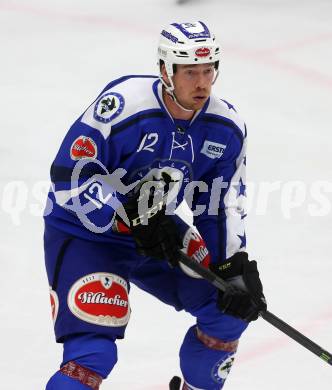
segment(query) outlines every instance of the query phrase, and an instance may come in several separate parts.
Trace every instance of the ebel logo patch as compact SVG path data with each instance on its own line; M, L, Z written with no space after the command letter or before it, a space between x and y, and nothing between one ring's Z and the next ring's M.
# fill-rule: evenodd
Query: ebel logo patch
M94 118L98 121L104 123L108 123L113 119L120 115L124 108L125 103L124 98L121 94L113 92L106 94L99 98L95 105L94 112Z
M226 145L206 140L200 152L204 154L208 157L212 159L219 158L223 155L225 148L226 150Z
M222 358L221 360L217 362L213 368L212 373L212 377L215 382L219 384L223 384L225 381L230 371L234 361L234 353L231 353Z

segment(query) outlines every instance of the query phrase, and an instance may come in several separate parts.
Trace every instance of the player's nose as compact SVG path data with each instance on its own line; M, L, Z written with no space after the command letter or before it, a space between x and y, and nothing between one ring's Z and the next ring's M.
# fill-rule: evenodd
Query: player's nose
M197 75L196 82L196 89L199 90L204 90L206 88L207 84L208 81L206 75L205 77L204 73L200 73Z

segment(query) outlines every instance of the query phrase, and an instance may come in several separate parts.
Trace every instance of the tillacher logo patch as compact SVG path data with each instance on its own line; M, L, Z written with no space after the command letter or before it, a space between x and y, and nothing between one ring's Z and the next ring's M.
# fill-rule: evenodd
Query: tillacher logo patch
M128 288L127 283L124 279L117 275L109 273L93 273L85 276L74 283L69 292L68 297L68 307L75 316L84 321L103 326L115 327L127 325L130 315L130 309L128 295Z
M98 99L94 109L94 117L97 121L105 123L109 122L116 117L120 115L124 108L125 103L122 95L114 92L109 92L111 93L107 93Z
M71 159L75 160L79 160L83 158L95 158L97 155L97 146L93 139L92 138L81 135L74 141L71 147L70 151Z
M182 251L193 260L201 264L203 267L208 268L211 260L209 252L203 239L193 228L189 228L186 233L183 239L183 247ZM195 278L200 278L202 277L185 265L180 262L180 266L185 273L189 276Z
M204 154L208 157L212 159L219 158L223 155L225 148L226 150L226 145L210 141L206 140L200 152Z

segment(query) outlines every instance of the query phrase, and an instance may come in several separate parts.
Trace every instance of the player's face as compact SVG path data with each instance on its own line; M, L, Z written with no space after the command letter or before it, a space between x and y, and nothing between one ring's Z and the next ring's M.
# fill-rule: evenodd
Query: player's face
M195 111L202 108L210 95L212 86L215 76L215 70L213 62L212 64L181 65L177 65L177 69L173 77L173 81L175 89L174 90L175 95L179 103L184 107Z

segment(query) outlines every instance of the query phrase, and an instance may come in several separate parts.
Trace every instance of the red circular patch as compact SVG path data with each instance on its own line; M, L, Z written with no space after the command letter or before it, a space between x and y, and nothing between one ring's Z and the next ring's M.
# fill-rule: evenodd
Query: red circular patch
M130 312L127 288L127 282L117 275L106 273L94 273L86 276L75 283L70 290L68 297L68 305L73 314L84 321L100 325L109 326L122 326L128 323Z
M210 55L210 49L206 47L204 47L197 49L195 52L196 56L202 58L202 57L206 57Z
M59 303L57 295L55 291L50 288L50 295L51 311L53 322L55 322L57 317L59 307Z
M82 135L75 140L71 147L70 153L73 160L78 160L84 158L95 158L97 155L97 148L96 144L92 138L88 137L86 137Z
M211 261L211 258L207 248L205 242L201 236L193 229L189 228L186 233L183 240L183 247L182 251L193 260L199 263L206 268L208 268ZM181 263L179 264L182 269L188 276L196 278L202 278L199 275L188 267Z
M97 316L101 315L105 316L110 315L120 318L124 317L128 311L128 295L122 286L116 283L112 283L112 286L109 290L103 287L100 281L97 281L83 286L79 289L77 291L75 295L75 303L79 309L89 314Z
M197 233L191 230L190 234L190 238L187 244L186 249L187 255L202 265L207 269L210 263L210 255L206 247L206 245L202 237Z

